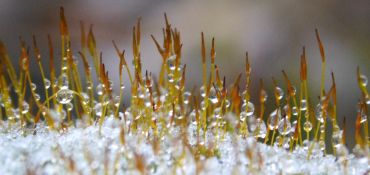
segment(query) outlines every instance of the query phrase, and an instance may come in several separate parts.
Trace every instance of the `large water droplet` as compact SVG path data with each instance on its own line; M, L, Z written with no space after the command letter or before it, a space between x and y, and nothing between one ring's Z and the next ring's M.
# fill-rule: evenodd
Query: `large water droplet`
M184 91L183 98L184 104L189 104L189 98L191 97L191 93L187 91L185 93Z
M252 116L254 113L255 108L253 103L252 103L248 101L248 103L244 103L242 106L242 111L245 111L247 115L248 116Z
M35 100L38 101L41 99L40 95L36 93L34 95Z
M101 115L102 117L102 104L101 103L97 103L94 107L95 114L100 117Z
M278 128L278 124L281 118L281 113L280 109L277 109L273 111L270 115L268 119L268 126L270 130L273 130Z
M315 112L315 116L318 121L322 123L324 122L323 113L321 103L319 103L316 107Z
M362 86L367 86L368 82L368 79L365 75L361 74L359 78L361 78L359 80Z
M278 99L281 100L283 98L284 94L283 90L279 87L276 87L276 94Z
M45 78L44 81L44 83L45 89L49 89L51 85L51 84L50 80L49 80Z
M73 91L72 91L68 89L62 89L58 91L56 96L56 100L60 103L62 104L66 104L70 102L73 98Z
M256 124L257 122L257 127L256 131L258 131L256 134L257 137L264 138L266 137L267 131L266 126L264 121L260 119L257 119Z
M61 83L60 84L60 89L68 89L69 83L67 75L64 73L63 73L60 78Z
M37 86L33 83L31 83L30 86L31 90L34 91L36 90Z
M166 62L168 67L171 71L174 71L176 67L175 64L176 59L176 55L173 55L169 57Z
M300 110L303 111L307 110L307 100L306 99L302 99L301 102Z
M284 118L280 120L278 126L278 130L281 135L286 135L290 133L291 129L291 125L288 119L286 118Z
M360 123L361 121L361 123L365 123L367 120L367 115L366 114L362 114L361 117Z
M206 94L205 89L205 87L203 86L201 86L200 91L200 95L204 98Z
M64 104L66 105L67 112L68 111L72 111L73 107L73 104L69 102L69 103Z
M89 95L85 94L87 93L82 92L81 94L82 98L82 102L85 106L86 105L88 104L90 99Z
M98 84L96 88L97 93L99 96L103 95L103 90L104 88L102 84Z
M29 109L29 104L27 102L23 101L22 105L22 109L21 113L24 114L28 113Z
M312 125L310 121L306 121L304 124L303 128L306 132L310 132L312 129Z
M114 104L116 107L120 107L119 106L121 100L120 96L115 96L114 99Z
M261 98L262 102L266 102L267 101L268 95L266 91L264 90L262 90L261 93Z
M209 93L209 100L210 100L212 104L215 104L219 102L217 101L219 101L217 97L215 88L213 87L211 87Z

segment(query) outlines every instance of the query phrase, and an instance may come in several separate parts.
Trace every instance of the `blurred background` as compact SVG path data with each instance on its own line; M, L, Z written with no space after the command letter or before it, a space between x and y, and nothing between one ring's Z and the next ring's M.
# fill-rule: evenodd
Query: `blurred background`
M299 82L299 58L303 45L307 50L309 77L309 83L312 105L316 106L318 101L315 97L319 95L320 82L321 60L314 30L318 28L324 45L327 59L326 91L331 87L330 75L331 71L335 73L337 83L338 103L338 119L341 128L344 115L347 119L349 136L354 135L354 126L358 101L360 97L360 92L356 81L356 67L359 65L364 75L370 78L370 0L360 0L355 3L350 1L325 0L301 1L287 0L277 1L271 0L263 1L235 0L231 1L207 0L202 1L144 0L130 0L120 1L116 0L64 1L37 0L27 1L1 0L0 5L0 38L5 44L15 64L18 60L20 53L18 36L22 36L30 46L33 33L37 38L43 55L48 55L47 44L47 34L51 34L57 52L59 41L59 7L64 6L72 41L73 52L76 56L80 48L80 34L79 21L83 20L87 29L89 24L94 24L94 31L98 47L103 53L103 60L109 68L113 81L118 82L118 60L111 41L115 40L120 48L126 50L127 61L131 63L132 57L131 36L133 27L140 16L142 20L142 51L143 69L158 74L162 60L150 36L152 34L161 42L164 23L163 13L166 12L172 25L180 30L183 43L183 63L187 64L187 86L190 88L201 83L201 66L200 33L204 31L209 54L211 39L215 37L216 44L216 63L220 68L221 76L225 75L228 83L232 82L240 72L244 73L245 51L249 52L252 69L252 101L257 105L257 91L259 86L258 79L263 78L272 98L272 75L277 79L281 87L286 88L281 72L283 68L297 87ZM126 95L129 96L129 83L126 75ZM353 146L354 137L349 137L349 146ZM41 80L37 70L33 78ZM119 83L115 83L117 89ZM44 62L48 63L47 57Z

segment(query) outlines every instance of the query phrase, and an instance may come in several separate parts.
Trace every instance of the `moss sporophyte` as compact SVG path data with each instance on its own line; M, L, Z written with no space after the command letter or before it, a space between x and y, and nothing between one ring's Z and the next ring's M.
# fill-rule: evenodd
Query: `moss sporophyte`
M337 116L337 99L335 76L331 74L331 89L325 89L326 57L323 44L317 29L315 32L322 63L320 92L316 94L309 94L307 73L308 69L305 47L303 47L300 59L300 83L295 87L284 70L281 74L285 81L281 83L272 77L273 87L272 98L268 98L263 79L258 82L251 82L252 66L246 53L244 73L239 74L230 87L226 83L226 78L219 75L220 68L216 63L215 38L212 39L210 51L207 51L203 32L201 36L201 50L199 62L202 66L202 84L195 88L189 90L185 88L186 72L191 68L182 63L182 45L180 32L170 24L166 14L162 43L153 34L151 37L162 59L160 72L157 76L147 70L143 70L140 45L141 37L140 18L132 31L132 61L134 70L130 70L125 54L113 40L113 45L120 63L116 70L108 70L103 62L102 53L98 50L92 27L86 34L84 22L81 22L81 47L78 52L72 51L70 36L63 8L60 8L60 36L61 48L55 49L52 37L48 36L49 55L41 55L34 35L30 46L20 37L21 53L18 65L13 65L4 44L0 41L0 126L3 133L12 133L21 138L52 135L55 142L51 147L51 152L56 153L50 162L28 166L27 172L48 172L47 166L61 166L66 173L99 174L113 174L131 172L146 174L198 174L210 172L215 165L224 165L223 170L217 173L247 172L252 173L309 173L314 167L320 173L339 171L343 173L368 173L369 150L368 109L370 98L367 88L368 80L357 67L357 82L362 95L359 99L354 135L348 136L345 129L346 119L341 130ZM59 142L58 138L78 131L91 134L87 140L75 138L74 142L79 146L79 159L69 153L64 141ZM35 83L32 78L29 64L37 64L42 78L42 83ZM250 91L251 83L259 83L258 105L252 104ZM346 137L354 137L356 144L351 155L346 146ZM108 75L119 73L119 88L117 93L113 88L113 80ZM321 169L315 166L318 160L335 164L334 168L328 165ZM129 107L123 104L124 93L130 93L131 97ZM268 112L265 105L268 100L274 101L274 109ZM78 60L82 61L84 70L78 70ZM319 96L319 104L315 104L310 100ZM124 82L123 76L126 72L130 82ZM49 66L42 65L45 59L49 59ZM130 84L131 89L125 89L125 84ZM246 84L239 83L243 77ZM79 161L84 161L84 165L79 165ZM25 157L33 155L30 151ZM61 67L55 67L57 61ZM270 166L275 163L280 166ZM285 161L279 162L283 157Z

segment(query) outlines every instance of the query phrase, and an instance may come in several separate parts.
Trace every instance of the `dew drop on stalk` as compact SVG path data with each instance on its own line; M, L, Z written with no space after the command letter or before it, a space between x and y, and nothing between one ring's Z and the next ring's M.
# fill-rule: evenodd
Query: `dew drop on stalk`
M298 110L296 106L293 106L292 109L292 114L296 116L297 114L298 116Z
M21 113L24 114L28 113L29 109L29 104L27 102L23 101L22 105L22 109Z
M63 73L60 78L61 83L60 84L60 89L68 89L69 83L67 75L64 73Z
M174 71L176 66L175 65L176 55L173 55L169 57L166 62L168 67L171 71Z
M98 84L96 88L96 91L99 96L103 95L103 90L104 88L102 84Z
M243 122L247 119L247 116L248 118L247 112L244 111L240 113L240 121Z
M256 124L257 122L257 127L256 131L258 131L256 134L257 137L264 138L266 137L267 131L266 126L264 121L260 119L257 119Z
M68 89L62 89L58 91L56 95L56 99L58 102L58 103L62 104L66 104L70 102L73 98L73 91L72 91Z
M116 107L120 107L119 106L121 100L120 96L115 96L114 99L114 104Z
M268 95L266 91L264 90L262 90L261 94L261 98L263 99L260 99L264 102L266 102L268 97Z
M88 95L86 93L82 92L81 94L82 98L82 102L85 106L86 105L88 104L90 99Z
M318 121L322 123L324 122L323 113L321 103L319 103L316 107L315 112L315 116Z
M45 78L44 81L44 83L45 89L49 89L51 85L51 84L50 80L49 80Z
M283 90L279 87L276 87L277 98L280 100L283 98L284 94Z
M278 124L278 130L281 135L286 135L290 133L291 129L291 124L287 118L285 117L281 119Z
M67 111L72 111L73 107L73 104L69 102L65 104L66 106Z
M209 93L209 100L210 100L212 104L214 104L218 103L218 99L216 93L216 91L214 87L211 87Z
M173 83L175 81L174 78L174 74L170 73L168 75L167 73L167 78L169 83Z
M270 115L268 119L268 126L270 130L274 130L278 128L278 124L280 119L281 119L281 114L280 109L277 109L273 111Z
M255 116L250 116L249 118L248 116L247 125L248 123L248 128L250 132L254 132L256 130L257 126L257 120Z
M243 103L242 108L242 110L246 112L247 116L252 116L254 113L255 108L253 103L249 102L247 103Z
M187 91L185 92L184 92L183 96L183 100L184 104L189 104L189 99L191 95L191 93Z
M312 125L310 121L306 121L304 124L303 128L306 132L310 132L312 129Z
M334 131L333 130L332 137L332 142L334 146L340 144L342 140L342 132L344 131L338 130Z
M214 109L214 115L217 119L221 119L222 118L221 115L221 109L222 108L218 107Z
M41 99L40 95L36 93L34 95L35 100L38 101Z
M17 109L12 109L14 117L18 119L20 118L20 113L19 108L15 108Z
M361 74L359 78L361 78L359 80L362 86L367 86L368 82L368 79L365 75Z
M367 115L366 114L362 114L361 117L360 123L361 121L361 123L365 123L367 120Z
M32 91L35 91L37 87L36 84L32 83L30 85Z
M96 116L100 116L98 117L102 116L102 104L101 103L97 103L94 107L94 109Z
M301 101L301 105L300 110L303 111L307 110L307 100L306 99L302 99Z
M200 95L204 98L206 96L205 87L203 86L201 86L200 91Z

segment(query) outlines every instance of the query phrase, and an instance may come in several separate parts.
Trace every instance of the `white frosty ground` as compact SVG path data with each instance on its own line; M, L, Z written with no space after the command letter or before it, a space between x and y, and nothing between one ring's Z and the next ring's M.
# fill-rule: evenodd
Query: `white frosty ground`
M119 139L120 128L115 120L108 119L102 128L102 134L99 134L99 126L94 126L71 128L64 133L49 131L44 127L37 128L35 135L30 134L23 136L19 130L2 129L0 135L0 175L15 174L27 174L27 172L34 172L38 174L124 174L140 174L135 165L135 157L138 155L143 156L147 174L196 174L197 165L200 174L308 174L352 174L367 174L370 169L368 157L356 157L352 154L346 155L347 167L332 155L323 156L317 148L314 153L310 160L306 158L306 149L300 148L291 153L282 148L267 146L261 143L257 143L254 138L243 139L237 136L227 135L225 139L219 143L220 157L205 158L201 156L201 161L197 163L188 149L183 147L180 139L178 139L179 133L175 128L170 131L171 137L167 136L160 143L161 148L158 155L154 154L152 147L141 134L136 135L126 134L126 146L121 146ZM193 128L189 126L189 144L195 144ZM246 152L251 153L251 159L248 158ZM209 141L213 138L209 132ZM70 171L75 168L75 172Z

